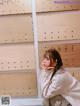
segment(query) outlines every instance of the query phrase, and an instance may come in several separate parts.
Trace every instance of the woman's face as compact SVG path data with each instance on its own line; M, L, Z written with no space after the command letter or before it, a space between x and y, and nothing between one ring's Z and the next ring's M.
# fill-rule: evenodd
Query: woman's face
M54 61L53 59L45 58L44 58L42 62L42 66L44 66L46 68L50 67L54 67L55 62Z
M45 67L49 67L51 62L50 63L50 59L46 58L44 58L42 62L42 65Z

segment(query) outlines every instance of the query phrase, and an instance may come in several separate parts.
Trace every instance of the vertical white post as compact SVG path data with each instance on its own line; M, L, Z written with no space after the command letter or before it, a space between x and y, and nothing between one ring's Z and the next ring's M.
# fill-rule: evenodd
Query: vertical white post
M39 68L39 61L38 48L38 38L37 27L37 23L36 10L36 5L34 4L36 4L35 0L32 0L32 12L33 26L34 37L34 41L35 55L36 63L37 77L37 81L38 93L38 97L42 97L40 95L40 90L39 77L40 74L38 73L40 73Z

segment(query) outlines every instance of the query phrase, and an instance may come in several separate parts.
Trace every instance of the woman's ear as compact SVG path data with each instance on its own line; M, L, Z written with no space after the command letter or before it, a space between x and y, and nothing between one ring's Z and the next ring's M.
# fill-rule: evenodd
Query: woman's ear
M57 63L57 58L56 60L56 65Z

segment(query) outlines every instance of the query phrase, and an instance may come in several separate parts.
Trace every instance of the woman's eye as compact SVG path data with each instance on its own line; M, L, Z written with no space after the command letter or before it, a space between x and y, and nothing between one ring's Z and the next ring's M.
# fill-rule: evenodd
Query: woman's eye
M46 60L51 60L48 58L46 58Z

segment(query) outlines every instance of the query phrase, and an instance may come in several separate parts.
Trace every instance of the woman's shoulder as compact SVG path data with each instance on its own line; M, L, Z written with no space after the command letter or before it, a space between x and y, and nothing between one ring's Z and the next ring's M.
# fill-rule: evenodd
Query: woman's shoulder
M64 84L67 83L65 84L69 83L67 84L74 82L72 81L76 79L65 69L61 70L59 70L55 75L52 80L54 80L59 83L61 84L64 83Z
M56 80L58 82L63 82L68 79L69 75L68 76L69 72L68 74L67 70L63 69L59 69L56 73L52 79L52 80Z
M57 71L55 75L59 76L63 76L68 73L66 69L64 68L62 68L58 70Z

